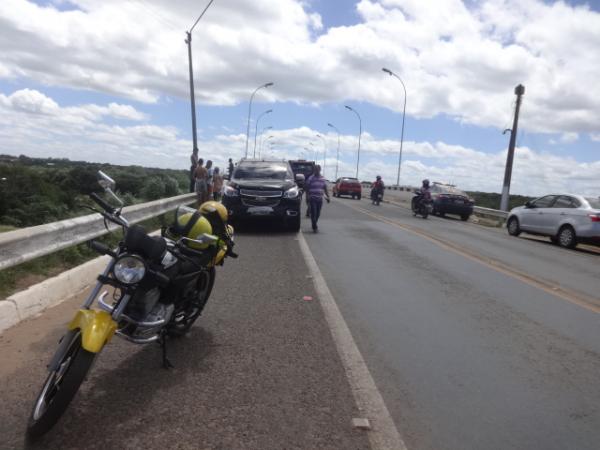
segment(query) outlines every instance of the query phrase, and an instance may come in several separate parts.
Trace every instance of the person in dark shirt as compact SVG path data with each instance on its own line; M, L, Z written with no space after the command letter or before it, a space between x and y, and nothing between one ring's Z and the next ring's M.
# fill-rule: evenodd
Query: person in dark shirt
M327 201L329 204L330 200L327 186L327 182L323 176L321 176L321 167L317 164L314 169L314 174L307 179L306 186L306 194L309 198L310 214L313 232L318 232L318 222L323 202L323 196L325 195Z

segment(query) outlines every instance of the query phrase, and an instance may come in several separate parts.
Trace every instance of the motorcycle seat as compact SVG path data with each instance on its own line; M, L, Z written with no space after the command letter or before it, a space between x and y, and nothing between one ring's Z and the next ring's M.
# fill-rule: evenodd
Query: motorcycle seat
M149 236L141 225L134 225L128 228L125 238L125 245L130 252L138 252L153 262L157 262L161 260L167 248L166 240L159 236Z

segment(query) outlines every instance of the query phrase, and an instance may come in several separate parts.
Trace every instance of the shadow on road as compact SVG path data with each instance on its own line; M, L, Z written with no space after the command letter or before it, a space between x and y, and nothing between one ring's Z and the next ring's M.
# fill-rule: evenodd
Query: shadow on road
M186 383L189 377L197 377L210 370L208 358L214 347L212 343L212 334L200 327L193 327L187 336L168 340L169 358L175 368L167 370L162 367L161 351L158 345L148 344L113 368L101 370L100 363L95 365L70 406L54 429L37 442L25 442L25 449L67 448L73 446L80 448L96 448L103 440L106 433L115 433L126 424L131 425L132 420L139 416L139 412L153 407L153 397L160 392L164 392ZM112 349L121 352L132 348L128 346L120 349ZM140 429L148 425L139 423ZM156 414L160 417L161 411L157 409ZM105 352L112 350L107 348Z
M542 237L527 235L522 235L519 237L528 241L535 242L539 243L540 245L544 245L552 247L556 247L560 248L559 246L554 244L546 237ZM595 247L588 245L583 246L579 245L573 249L570 249L570 251L574 251L583 254L598 256L600 255L600 247L595 248ZM569 249L564 249L565 251L569 251Z

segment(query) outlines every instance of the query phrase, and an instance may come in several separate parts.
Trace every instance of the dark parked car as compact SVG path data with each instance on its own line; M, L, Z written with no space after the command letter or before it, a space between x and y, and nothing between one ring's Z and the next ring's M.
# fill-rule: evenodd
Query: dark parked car
M341 197L343 195L347 195L360 200L362 195L362 187L360 183L356 178L346 177L338 178L338 179L332 189L333 196Z
M446 214L455 214L460 216L463 221L468 220L473 211L474 201L464 192L452 185L448 185L434 182L430 190L433 202L433 209L432 214L442 216Z
M267 217L279 220L290 230L296 231L300 229L301 216L300 212L301 196L296 181L300 182L305 180L302 174L294 175L288 161L274 160L269 161L244 159L236 166L230 181L224 186L223 197L222 201L228 211L231 221L236 222L245 219L257 217Z

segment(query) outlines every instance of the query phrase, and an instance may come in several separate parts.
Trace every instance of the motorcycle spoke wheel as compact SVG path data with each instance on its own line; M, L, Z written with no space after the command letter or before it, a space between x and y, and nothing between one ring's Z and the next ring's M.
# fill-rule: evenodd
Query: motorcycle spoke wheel
M81 334L78 329L74 334L69 333L64 337L72 339L60 361L56 370L50 372L37 398L28 423L27 434L31 440L42 436L52 428L60 418L74 397L93 363L96 354L86 351L81 344Z
M212 266L208 271L204 272L199 276L198 283L198 288L194 299L188 301L182 310L176 313L168 329L169 335L174 337L181 336L188 332L193 324L201 314L211 294L215 279L215 270Z

